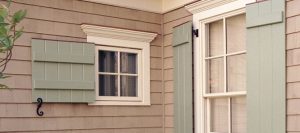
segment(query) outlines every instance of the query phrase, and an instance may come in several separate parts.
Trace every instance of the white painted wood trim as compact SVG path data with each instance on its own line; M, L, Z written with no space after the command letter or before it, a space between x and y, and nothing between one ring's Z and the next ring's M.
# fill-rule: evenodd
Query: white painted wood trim
M85 32L87 36L91 36L98 37L108 38L120 40L134 41L141 42L145 42L149 43L158 35L155 33L151 33L147 32L137 31L132 30L115 28L109 27L100 26L90 25L82 24L84 25L81 25L82 30Z
M193 25L195 29L199 29L199 37L194 39L194 63L195 67L194 72L194 81L195 79L194 86L194 101L195 105L194 109L195 115L194 113L195 120L194 118L195 128L195 133L203 133L210 132L208 127L210 127L206 120L205 115L204 108L207 101L204 100L205 88L204 90L205 83L202 79L204 74L206 75L204 66L202 61L205 57L205 53L201 50L205 47L202 45L206 39L202 39L205 37L205 28L204 23L210 22L224 17L231 16L235 14L244 13L246 4L255 2L255 0L203 0L205 1L200 1L186 6L185 8L190 11L193 15ZM242 91L238 94L232 94L236 96L245 95ZM209 112L206 112L206 115L209 115ZM211 95L205 95L209 97Z
M142 105L144 106L151 105L150 100L150 43L158 34L145 32L114 28L108 27L88 25L82 25L81 27L83 31L87 34L87 42L96 43L95 56L100 47L105 49L108 47L114 49L117 51L127 51L131 49L135 49L138 50L138 60L139 64L138 69L138 82L140 82L138 85L138 92L139 98L123 98L119 99L113 98L97 99L94 103L89 103L89 105ZM96 64L95 67L96 73L98 68ZM95 61L98 61L98 56L96 56ZM95 88L95 89L97 93L97 88ZM96 79L96 83L98 82Z
M194 14L207 10L217 7L224 5L231 2L235 1L237 0L204 0L202 1L196 2L186 6L185 8L190 12L193 14Z

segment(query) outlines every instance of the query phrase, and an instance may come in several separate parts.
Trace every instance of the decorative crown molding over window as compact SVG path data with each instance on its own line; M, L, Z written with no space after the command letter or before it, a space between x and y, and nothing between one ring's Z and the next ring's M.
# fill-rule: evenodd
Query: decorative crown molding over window
M223 5L236 1L238 0L204 0L202 1L196 2L189 5L185 6L186 9L193 14L194 14L207 10Z
M124 40L141 42L145 42L149 43L158 35L154 33L153 33L138 31L129 30L125 29L121 29L109 27L100 26L90 25L82 24L84 25L81 25L82 30L88 35L86 36L95 36L107 38L117 39Z

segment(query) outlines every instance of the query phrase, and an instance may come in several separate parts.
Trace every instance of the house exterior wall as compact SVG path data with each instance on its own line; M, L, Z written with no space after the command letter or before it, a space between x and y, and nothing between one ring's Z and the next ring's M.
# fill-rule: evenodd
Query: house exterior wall
M286 46L287 54L286 59L287 57L287 132L289 133L296 132L300 132L299 122L300 120L300 109L299 105L300 101L300 75L299 77L300 69L300 7L299 9L300 4L300 0L286 0L286 19L287 23L286 30L287 45Z
M13 89L0 89L0 132L20 132L24 133L39 132L55 133L66 132L73 132L77 133L82 132L113 133L118 132L127 133L173 133L174 127L173 120L174 116L173 105L173 67L172 28L183 23L192 20L192 15L182 7L162 14L153 13L95 3L76 0L15 0L12 4L12 9L27 9L28 14L22 25L25 27L23 36L16 42L12 59L5 72L12 76L3 82ZM78 41L82 42L86 41L86 36L79 27L83 23L123 28L128 29L155 32L159 34L157 38L151 43L151 106L90 106L86 104L44 104L41 109L46 113L43 117L36 116L36 104L32 103L31 98L31 38L50 39L68 41ZM287 26L286 30L287 40L287 68L287 133L300 132L299 122L300 120L300 110L299 106L300 100L300 56L300 0L286 0L286 16Z
M164 32L163 39L163 60L164 82L163 80L164 86L163 88L164 92L164 127L165 133L173 133L174 131L174 122L173 124L174 116L174 109L173 111L174 105L173 94L174 90L173 81L174 81L173 76L174 78L173 71L174 68L173 63L173 56L172 37L172 33L173 27L177 26L189 21L192 21L192 14L191 14L183 7L182 7L163 14L163 34Z
M41 133L66 133L70 132L75 133L83 132L112 133L162 133L163 122L162 120L163 116L162 81L162 45L161 14L147 12L124 8L75 0L14 0L10 8L14 10L23 9L27 9L28 15L21 25L25 27L23 36L16 42L12 59L9 63L5 72L11 76L3 82L12 89L0 89L0 132L25 132L30 133L34 132ZM37 117L36 110L37 105L31 101L32 84L31 83L31 38L50 39L68 41L75 41L86 42L86 36L79 26L84 23L90 24L123 28L127 29L154 32L160 34L151 44L151 106L92 106L85 104L67 104L45 103L41 109L45 113L43 117Z

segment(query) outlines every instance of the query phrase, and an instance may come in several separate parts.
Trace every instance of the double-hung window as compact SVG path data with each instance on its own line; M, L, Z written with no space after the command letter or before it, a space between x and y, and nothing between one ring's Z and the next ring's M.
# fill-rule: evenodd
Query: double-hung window
M204 121L207 133L246 133L246 49L245 30L246 32L245 23L245 14L241 14L232 14L215 17L204 22L202 26L206 28L203 32L204 43L203 54L202 62L203 62L203 95L204 106L203 111L205 115Z
M247 92L247 78L247 65L246 32L246 5L257 1L255 0L204 0L185 6L193 15L193 27L200 30L199 37L194 38L194 56L195 54L194 63L195 74L194 76L195 108L195 132L200 133L247 133L247 125L247 102L246 98Z

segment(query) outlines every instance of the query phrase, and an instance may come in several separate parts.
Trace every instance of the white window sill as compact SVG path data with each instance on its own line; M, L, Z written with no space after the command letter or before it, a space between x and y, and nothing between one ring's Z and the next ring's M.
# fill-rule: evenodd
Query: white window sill
M150 102L145 102L129 101L96 101L92 103L87 104L92 106L95 105L114 105L129 106L149 106L151 105Z

